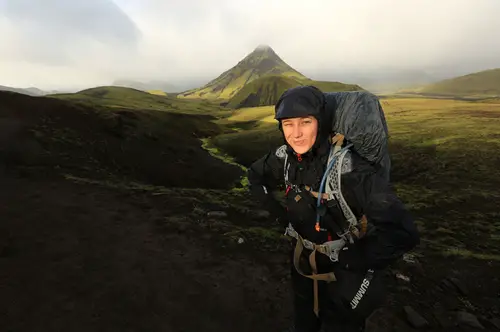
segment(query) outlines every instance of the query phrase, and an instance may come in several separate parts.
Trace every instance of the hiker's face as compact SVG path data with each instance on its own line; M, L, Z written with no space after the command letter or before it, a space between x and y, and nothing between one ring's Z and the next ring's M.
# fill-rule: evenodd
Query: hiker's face
M317 119L311 116L306 117L290 118L282 120L282 125L284 136L287 142L293 149L297 153L302 154L308 152L314 144L316 139L318 128L318 124Z

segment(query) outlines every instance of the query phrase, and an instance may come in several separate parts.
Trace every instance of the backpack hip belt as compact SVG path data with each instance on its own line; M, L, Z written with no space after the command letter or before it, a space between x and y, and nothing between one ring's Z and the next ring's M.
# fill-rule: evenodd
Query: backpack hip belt
M335 240L329 241L319 244L314 243L309 240L303 238L298 234L290 223L289 223L285 230L284 235L292 237L301 242L303 247L309 250L314 250L323 254L329 257L332 262L338 262L338 252L346 245L346 241L342 238Z
M314 308L314 313L319 316L318 282L319 281L333 282L337 280L334 272L318 274L315 253L319 252L328 256L333 261L338 261L338 251L345 245L345 241L341 239L333 241L329 241L319 245L301 237L293 228L291 224L289 224L285 231L285 235L291 236L297 239L294 254L293 263L296 270L299 274L313 280ZM299 266L299 261L304 248L312 250L309 256L309 261L312 271L312 275L305 274Z

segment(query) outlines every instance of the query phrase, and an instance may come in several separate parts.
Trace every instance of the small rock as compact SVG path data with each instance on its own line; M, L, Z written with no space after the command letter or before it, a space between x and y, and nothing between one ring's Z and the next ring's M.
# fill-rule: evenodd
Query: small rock
M406 282L410 282L410 277L407 276L400 273L398 273L394 276L398 279L402 280Z
M403 256L402 260L406 263L408 267L410 267L412 274L419 275L425 275L425 272L423 267L421 263L416 257L415 255L408 253L404 255Z
M240 237L238 240L238 244L240 244L244 243L244 239Z
M440 301L434 303L432 307L432 313L434 317L435 317L437 321L445 330L446 331L453 331L455 327L455 313L451 311L447 310L446 311L445 304L444 306Z
M405 253L402 259L407 263L413 264L417 262L417 260L415 256L413 254L409 253Z
M484 326L478 321L477 317L472 314L466 312L460 311L458 312L457 313L457 321L459 325L464 325L476 328L483 329L484 329Z
M428 321L415 311L412 307L408 306L405 306L404 309L408 321L414 328L418 329L426 327L429 325Z
M442 327L448 331L452 331L455 324L453 322L453 318L448 315L447 315L444 313L436 313L435 311L434 316L438 322L441 326Z
M227 217L227 213L223 211L211 211L207 213L207 216L210 217L219 218L223 218Z

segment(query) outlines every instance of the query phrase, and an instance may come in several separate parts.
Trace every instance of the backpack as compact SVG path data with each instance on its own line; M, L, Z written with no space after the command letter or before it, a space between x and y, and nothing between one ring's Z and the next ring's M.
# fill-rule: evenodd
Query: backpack
M383 110L378 98L368 91L356 91L354 92L336 92L324 93L326 101L325 109L327 114L326 119L332 123L332 132L337 134L333 137L326 170L321 181L319 192L311 192L317 199L317 211L316 230L320 231L320 220L324 209L321 205L321 200L336 200L347 222L346 229L339 236L349 242L354 242L353 235L360 238L366 230L366 219L358 221L342 194L341 187L341 176L348 164L347 154L352 150L376 167L378 173L388 181L390 180L390 158L388 150L388 129ZM289 186L288 177L288 170L289 166L287 155L283 153L284 157L285 186ZM346 145L342 146L346 140Z
M377 167L381 175L388 181L390 180L390 170L391 166L388 148L388 140L389 134L387 125L383 110L378 97L367 91L355 91L351 92L340 92L324 93L326 100L326 112L332 116L332 132L344 134L346 141L353 143L352 150Z

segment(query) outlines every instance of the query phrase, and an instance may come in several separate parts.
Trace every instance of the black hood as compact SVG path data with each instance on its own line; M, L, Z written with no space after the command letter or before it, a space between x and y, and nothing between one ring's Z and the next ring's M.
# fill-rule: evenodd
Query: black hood
M327 141L332 131L331 122L331 118L326 112L326 100L322 91L313 86L298 86L287 90L282 94L275 106L275 119L279 121L279 130L283 133L281 124L281 120L285 118L313 116L318 120L318 134L315 143L312 148L315 153L317 149ZM285 140L285 144L287 144L286 139Z

